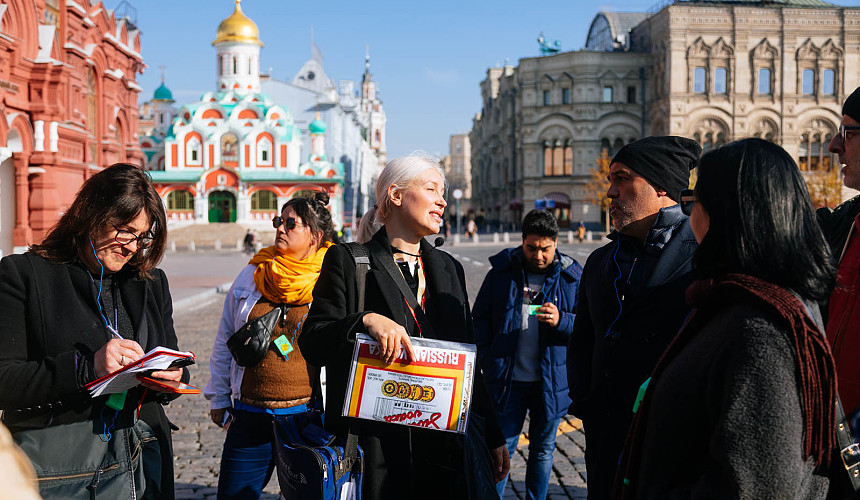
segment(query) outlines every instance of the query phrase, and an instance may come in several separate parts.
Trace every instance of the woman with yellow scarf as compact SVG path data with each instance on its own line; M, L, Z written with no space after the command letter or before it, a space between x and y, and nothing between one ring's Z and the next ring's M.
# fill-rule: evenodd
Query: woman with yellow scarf
M318 368L306 364L297 342L312 301L312 291L319 275L325 253L335 239L331 215L325 207L329 198L325 193L317 193L314 198L294 198L285 203L279 216L272 220L277 231L275 245L260 250L239 274L227 295L209 365L211 377L203 393L210 402L210 415L215 424L227 430L222 457L218 488L218 499L257 499L271 477L275 464L272 423L274 417L305 412L311 400L312 389L317 383ZM227 346L227 340L246 323L262 316L283 305L286 315L276 323L268 351L260 362L252 366L238 366Z

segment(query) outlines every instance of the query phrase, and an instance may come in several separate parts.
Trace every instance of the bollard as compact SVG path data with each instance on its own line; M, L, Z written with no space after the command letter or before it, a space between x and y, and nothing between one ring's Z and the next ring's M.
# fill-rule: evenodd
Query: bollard
M453 245L456 246L460 244L460 236L459 234L455 234L454 236Z
M509 243L510 241L510 234L506 232L503 235L503 242L505 243Z
M479 237L477 231L474 235L473 233L472 240L474 241L471 241L475 244L479 243Z
M237 239L236 242L236 250L238 251L242 251L243 249L243 239Z
M221 241L220 239L216 239L214 243L214 250L219 251L221 250L222 246Z
M590 242L591 242L593 238L593 234L592 231L586 231L585 241Z
M499 234L497 233L493 233L493 243L499 243L500 239L499 238Z
M196 250L195 242L192 240L190 240L188 244L188 251L193 252L197 251Z
M170 252L176 253L176 245L175 241L171 240L170 243Z
M567 234L567 243L569 244L573 244L574 242L574 232L572 231L568 231Z

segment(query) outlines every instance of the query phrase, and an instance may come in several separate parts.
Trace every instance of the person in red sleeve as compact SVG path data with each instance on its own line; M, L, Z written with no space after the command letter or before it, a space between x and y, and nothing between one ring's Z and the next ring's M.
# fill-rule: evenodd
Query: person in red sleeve
M838 389L846 414L855 410L860 406L860 365L856 361L860 353L860 275L860 238L857 233L858 219L860 212L860 196L856 196L833 209L824 207L817 212L819 222L829 242L834 256L838 258L837 283L830 297L826 328L826 333L836 364ZM828 148L830 152L838 155L845 186L860 190L860 87L846 99L842 109L843 116L838 133L833 136Z

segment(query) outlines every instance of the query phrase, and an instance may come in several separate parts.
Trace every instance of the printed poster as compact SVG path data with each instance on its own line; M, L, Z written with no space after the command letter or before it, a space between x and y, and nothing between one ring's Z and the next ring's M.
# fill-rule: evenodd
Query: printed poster
M417 359L409 360L405 349L401 349L401 355L390 365L386 366L380 359L379 343L366 334L357 334L343 412L345 416L451 432L465 433L470 406L476 359L476 347L472 344L442 341L433 339L410 338Z

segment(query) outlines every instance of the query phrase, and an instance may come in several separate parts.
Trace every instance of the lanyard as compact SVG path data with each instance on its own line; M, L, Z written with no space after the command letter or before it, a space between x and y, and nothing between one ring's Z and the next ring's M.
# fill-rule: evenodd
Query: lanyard
M420 306L423 311L425 308L425 294L424 292L426 287L425 278L423 270L423 262L419 256L418 258L416 271L416 275L418 279L418 295L420 298ZM409 303L407 299L404 296L404 300L414 320L419 332L419 336L423 338L423 332L415 311Z
M528 274L523 268L523 283L524 281L523 293L524 303L531 304L533 300L540 296L544 296L544 301L548 301L544 293L545 286L547 281L547 277L546 276L541 286L541 290L536 294L532 296L533 291L530 287L527 276ZM529 300L526 303L526 297Z

